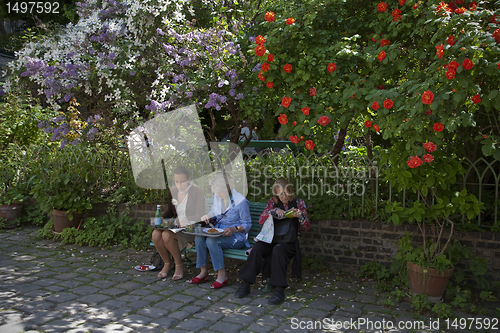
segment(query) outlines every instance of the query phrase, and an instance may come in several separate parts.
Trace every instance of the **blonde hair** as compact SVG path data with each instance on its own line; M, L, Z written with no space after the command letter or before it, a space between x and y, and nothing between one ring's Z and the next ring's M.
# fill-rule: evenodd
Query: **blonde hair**
M274 183L272 187L273 198L274 204L278 203L279 199L280 198L276 195L277 191L277 187L279 187L283 189L287 195L288 197L288 201L292 201L293 200L295 195L294 193L292 184L288 182L288 180L284 178L278 178Z

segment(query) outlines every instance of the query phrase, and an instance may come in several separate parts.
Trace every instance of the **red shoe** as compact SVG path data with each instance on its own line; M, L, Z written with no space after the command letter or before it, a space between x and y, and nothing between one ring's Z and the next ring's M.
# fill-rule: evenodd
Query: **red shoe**
M200 279L201 278L195 277L190 280L189 281L190 284L200 284L206 282L207 282L209 276L208 275L204 277Z
M228 281L228 279L227 279L221 283L217 282L219 281L214 281L211 286L212 289L219 289L227 285Z

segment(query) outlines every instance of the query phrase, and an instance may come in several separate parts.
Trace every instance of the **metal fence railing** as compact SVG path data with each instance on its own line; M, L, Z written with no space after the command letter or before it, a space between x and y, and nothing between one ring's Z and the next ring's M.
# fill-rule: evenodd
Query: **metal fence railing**
M338 163L335 165L335 156L327 154L321 156L310 153L302 153L283 149L278 151L266 150L245 158L248 190L247 198L251 201L267 201L271 195L271 185L277 177L286 177L295 187L296 193L305 200L315 203L314 209L317 215L332 218L343 215L351 218L374 217L381 213L387 203L398 201L405 207L418 199L412 191L397 191L396 187L384 180L383 176L388 170L388 165L380 165L380 159L376 156L372 161L356 151L343 152L338 157ZM86 165L87 176L95 178L98 183L96 192L104 197L109 196L121 189L125 193L119 198L126 200L136 192L147 191L136 187L127 149L109 149L105 147L86 147L78 145L62 149L43 147L18 148L26 162L22 172L29 173L41 166L51 169L47 174L56 176L63 170L80 170L82 164ZM499 224L500 161L481 159L474 161L463 159L465 172L451 188L457 192L465 188L485 204L485 208L474 221L478 226L485 227ZM462 215L462 223L470 222ZM338 216L333 216L331 212L337 212Z

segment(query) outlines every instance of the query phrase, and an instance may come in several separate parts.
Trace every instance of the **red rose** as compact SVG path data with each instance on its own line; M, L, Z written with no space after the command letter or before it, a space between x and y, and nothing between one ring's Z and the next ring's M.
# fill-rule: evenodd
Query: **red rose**
M275 20L275 16L274 12L268 12L270 11L266 12L265 17L263 18L269 22L273 22Z
M302 108L302 113L305 115L309 115L310 108L306 106L307 107Z
M381 85L375 87L379 90L384 90L385 89L385 85L381 84Z
M379 61L383 61L384 60L386 56L386 52L385 51L381 51L377 57L377 58Z
M498 64L498 68L500 71L500 61Z
M405 4L406 0L399 0L400 6L403 6Z
M364 122L365 127L368 128L372 126L372 122L368 120Z
M387 4L383 2L380 2L377 6L377 10L380 12L385 12L387 9Z
M270 65L269 64L264 62L261 66L262 71L265 72L269 70L270 69Z
M434 94L429 90L426 90L422 95L422 103L427 104L425 105L430 105L432 102L434 98Z
M318 122L320 125L325 126L331 121L329 117L325 116L321 116L320 118L319 116Z
M425 113L427 115L431 115L432 113L432 109L428 109L430 110L426 110Z
M444 54L444 51L443 44L439 44L441 45L436 46L436 55L440 58L442 58Z
M260 35L256 37L255 40L256 44L261 45L263 45L265 42L265 38L262 36Z
M393 21L395 22L401 20L401 16L399 15L395 15L397 16L393 16Z
M448 64L448 68L451 69L456 70L460 65L459 63L454 60Z
M305 143L306 148L310 150L313 150L315 146L315 145L312 140L307 140Z
M388 109L392 108L394 104L392 100L390 99L386 99L388 100L385 100L383 104L384 106L384 108Z
M287 26L288 25L292 25L295 21L296 20L292 18L288 18L286 21Z
M453 45L456 43L454 35L452 35L447 38L447 43L452 46Z
M441 123L435 123L433 126L433 130L437 132L439 132L443 131L444 127L445 126Z
M467 58L463 61L462 65L465 69L470 70L471 70L473 66L473 62L468 58Z
M379 109L379 105L378 102L374 101L372 104L372 108L375 110L378 110Z
M463 7L455 9L455 13L458 14L462 14L466 12L467 10L466 8Z
M496 23L500 23L496 21L496 17L499 15L493 15L490 19L491 23L498 24Z
M294 126L296 126L297 122L295 121L293 121L292 124Z
M332 73L332 72L337 70L337 66L336 63L329 63L327 67L328 72Z
M433 161L433 156L430 154L426 154L422 156L424 157L423 158L424 162L429 163Z
M423 142L423 147L424 147L426 151L430 153L435 151L437 149L437 145L432 142L425 142L424 144Z
M291 135L289 138L289 139L292 143L296 144L300 142L300 138L299 140L298 136L294 135Z
M448 80L454 79L455 77L456 71L450 68L449 68L445 74Z
M500 43L500 29L495 29L493 33L492 32L492 37L498 42L496 43Z
M270 54L268 54L267 58L267 62L269 62L269 63L273 61L274 59L274 55Z
M265 47L261 45L258 46L254 49L257 56L259 56L259 57L264 55L266 51Z
M385 39L381 39L380 43L381 47L385 46L390 44L390 41Z
M266 84L267 87L269 88L273 88L273 82L269 82L269 80Z
M418 8L418 4L414 4L412 7L413 10L416 10Z
M477 104L481 102L481 98L479 94L477 94L475 95L470 99L476 104Z
M419 166L423 163L421 159L417 156L411 156L409 161L407 161L407 165L411 168L415 168Z
M314 95L315 97L317 92L315 87L311 87L313 88L310 88L309 92L310 96L314 97Z
M283 70L287 73L290 73L292 70L292 65L288 64L286 64L283 66Z
M288 108L290 105L291 101L291 97L283 97L282 102L282 106L286 108Z
M379 130L379 126L376 124L375 125L374 123L373 128L378 134Z
M280 114L279 118L278 116L279 123L283 125L288 123L288 120L286 114Z
M261 81L265 81L266 79L265 75L264 77L259 71L258 77Z
M392 15L393 17L397 16L400 16L401 12L401 10L399 9L395 9L392 11Z

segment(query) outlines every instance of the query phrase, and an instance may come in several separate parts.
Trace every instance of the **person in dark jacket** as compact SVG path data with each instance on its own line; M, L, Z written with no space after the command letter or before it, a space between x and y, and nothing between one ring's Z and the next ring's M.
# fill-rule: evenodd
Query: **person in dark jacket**
M261 214L259 218L259 223L262 224L272 215L274 222L274 235L272 243L257 241L254 245L246 262L240 272L239 276L242 281L240 287L235 293L235 297L242 298L248 295L250 291L250 285L255 283L256 277L264 268L267 260L270 271L271 286L274 287L274 293L269 300L269 304L274 305L282 303L285 299L284 289L288 286L286 276L287 267L293 257L295 257L293 271L300 277L300 269L301 261L300 248L297 236L299 231L307 231L310 227L305 204L303 200L294 196L293 190L291 185L285 178L278 178L273 185L273 197L269 200L265 209ZM283 219L285 212L290 210L291 217ZM286 230L284 234L278 234L282 230Z
M177 223L179 227L183 227L188 221L200 221L205 212L205 197L202 189L190 181L190 173L186 168L181 166L176 168L173 175L175 186L170 189L171 200L169 201L167 209L163 215L163 218L177 218ZM165 278L170 270L175 267L175 271L172 280L178 280L183 278L184 273L184 269L180 251L190 242L194 241L194 236L181 233L174 233L169 230L162 230L154 229L152 236L154 245L163 260L165 264L157 277ZM170 256L174 259L173 263Z

